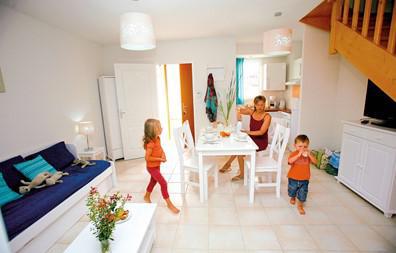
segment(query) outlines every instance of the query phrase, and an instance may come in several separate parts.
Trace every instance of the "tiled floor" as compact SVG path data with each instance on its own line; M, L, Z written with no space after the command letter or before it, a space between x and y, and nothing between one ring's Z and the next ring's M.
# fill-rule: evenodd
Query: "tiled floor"
M220 175L219 187L215 189L212 180L209 187L209 199L207 203L199 203L198 189L188 186L184 197L180 192L180 176L174 157L168 155L168 164L161 170L168 182L171 199L181 210L180 214L174 215L166 207L160 195L159 185L153 193L152 201L159 203L156 215L157 235L152 253L213 252L249 252L254 253L291 252L396 252L396 218L388 219L379 211L349 190L323 171L313 168L308 197L305 216L299 215L295 207L289 204L287 194L286 175L283 176L282 195L278 200L273 189L257 190L254 205L249 205L247 191L242 182L230 182L237 168L233 167L233 172ZM141 159L136 160L116 162L119 184L114 190L133 194L133 202L141 202L149 177L145 169L145 162ZM49 250L50 253L62 252L89 221L84 217ZM284 165L284 175L288 165Z

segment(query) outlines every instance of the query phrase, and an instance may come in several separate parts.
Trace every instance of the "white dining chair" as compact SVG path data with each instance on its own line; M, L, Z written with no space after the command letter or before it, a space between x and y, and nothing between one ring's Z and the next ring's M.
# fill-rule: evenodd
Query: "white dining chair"
M282 161L287 145L289 138L290 133L290 129L283 126L277 123L276 125L274 133L268 156L256 156L255 177L258 177L258 181L255 180L255 187L276 187L276 195L279 199L280 195L281 180L282 166ZM244 162L246 166L245 173L245 184L248 184L249 180L251 166L249 161ZM265 177L272 180L269 182L261 182L260 177L271 172L271 177ZM275 182L273 182L272 177L272 173L276 173Z
M199 187L199 175L197 183L189 179L192 177L187 177L186 181L185 170L194 173L199 173L198 166L198 158L195 153L195 149L192 145L194 144L191 133L188 123L180 127L174 129L174 138L176 146L180 169L182 179L181 186L183 194L185 190L185 183L194 186ZM209 173L213 174L214 178L215 187L218 188L218 174L217 165L212 163L204 163L204 175L203 179L204 191L206 200L208 196L208 177ZM186 127L186 126L188 126L188 131ZM191 136L191 138L188 137Z

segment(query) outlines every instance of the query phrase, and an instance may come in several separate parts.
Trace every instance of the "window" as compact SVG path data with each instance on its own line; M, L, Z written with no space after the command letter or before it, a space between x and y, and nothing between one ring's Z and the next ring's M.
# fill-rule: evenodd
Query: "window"
M252 99L259 94L261 94L262 86L261 88L262 72L262 66L261 68L262 63L260 59L245 59L243 67L244 74L243 79L243 88L244 100L250 100Z

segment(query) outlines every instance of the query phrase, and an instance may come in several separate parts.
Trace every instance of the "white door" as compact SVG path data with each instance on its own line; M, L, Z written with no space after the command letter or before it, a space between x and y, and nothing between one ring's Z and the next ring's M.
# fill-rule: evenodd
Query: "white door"
M394 156L393 155L396 151L393 149L377 143L369 142L367 148L364 165L359 184L359 190L369 199L375 203L375 204L383 206L387 199L389 193L385 190L390 189L390 185L392 180L392 175L394 160L393 162Z
M115 64L115 70L117 93L120 115L121 134L122 138L123 146L124 159L130 159L144 157L144 150L142 146L142 139L144 132L144 123L147 118L158 118L157 109L156 74L155 65L151 64Z
M363 163L362 154L365 142L361 139L351 135L347 134L343 134L341 151L340 166L338 176L338 178L346 183L352 187L357 187L359 175L363 167Z

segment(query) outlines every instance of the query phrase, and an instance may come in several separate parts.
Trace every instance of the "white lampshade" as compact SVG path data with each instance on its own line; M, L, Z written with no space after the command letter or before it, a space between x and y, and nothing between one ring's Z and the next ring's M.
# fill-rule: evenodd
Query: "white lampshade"
M156 46L153 24L152 23L151 17L143 13L132 12L121 15L120 22L120 38L121 48L129 50L147 50L155 48Z
M79 122L79 134L88 135L90 135L94 133L95 129L92 121L86 121L82 122Z
M265 55L272 56L278 56L290 54L291 50L291 40L292 30L287 28L282 28L280 29L276 29L264 32L263 41L263 51Z

